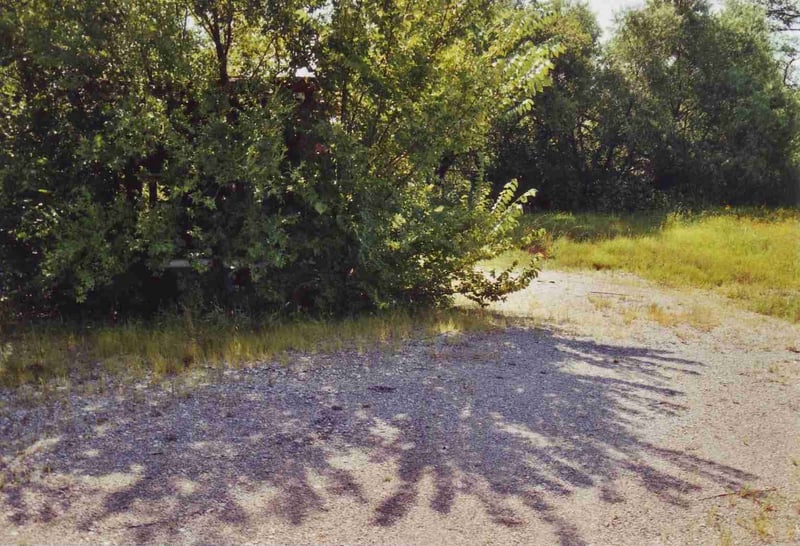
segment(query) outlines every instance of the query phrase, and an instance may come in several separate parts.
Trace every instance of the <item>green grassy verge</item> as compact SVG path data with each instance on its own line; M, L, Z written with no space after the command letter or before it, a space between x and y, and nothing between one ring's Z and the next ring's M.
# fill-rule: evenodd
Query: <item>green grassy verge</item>
M340 321L299 321L261 327L236 325L233 319L222 317L197 323L187 318L166 319L146 324L140 323L79 329L62 326L39 326L15 333L0 343L0 384L7 386L43 382L56 378L79 380L96 377L101 373L157 378L173 375L196 366L234 366L281 357L291 351L326 352L344 349L362 350L392 348L410 336L429 336L443 333L485 330L502 325L502 319L484 311L452 309L421 312L413 314L394 312Z
M540 246L549 258L544 267L563 269L624 270L671 287L694 287L713 290L734 300L750 310L800 323L800 210L737 210L712 211L691 215L644 214L625 217L593 214L548 214L527 216L520 230L546 228L550 231ZM498 258L498 266L520 258L521 254L512 254Z

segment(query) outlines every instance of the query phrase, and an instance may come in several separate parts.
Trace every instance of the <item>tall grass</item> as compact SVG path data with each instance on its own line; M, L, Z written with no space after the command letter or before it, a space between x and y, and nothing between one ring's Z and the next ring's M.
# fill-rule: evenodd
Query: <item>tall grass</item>
M417 313L394 312L336 321L318 321L308 320L282 323L260 327L247 324L236 324L235 320L194 321L190 317L163 319L154 323L132 323L121 325L76 329L63 326L37 326L14 334L0 346L0 384L11 386L62 377L81 379L106 373L161 377L175 374L196 366L234 366L276 358L291 351L328 352L343 349L363 350L395 347L400 342L412 336L427 336L445 333L484 330L502 325L503 320L482 310L429 310Z
M550 227L550 239L544 242L550 257L547 267L603 270L609 269L630 271L642 277L673 287L694 287L712 290L731 298L747 308L760 313L800 323L800 212L796 210L752 210L722 210L690 215L663 215L653 214L624 217L620 216L555 214L528 217L522 229Z

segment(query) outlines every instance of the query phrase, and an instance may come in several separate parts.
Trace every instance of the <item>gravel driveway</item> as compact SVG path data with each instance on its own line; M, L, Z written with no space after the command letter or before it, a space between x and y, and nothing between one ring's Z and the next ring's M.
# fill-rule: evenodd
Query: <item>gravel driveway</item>
M289 366L263 362L247 369L210 373L174 387L108 384L98 393L51 395L42 400L26 390L0 395L0 543L372 543L437 544L793 544L800 536L800 329L787 323L737 310L707 293L662 290L630 276L547 272L532 287L495 310L520 317L518 325L506 330L409 342L394 352L293 355Z

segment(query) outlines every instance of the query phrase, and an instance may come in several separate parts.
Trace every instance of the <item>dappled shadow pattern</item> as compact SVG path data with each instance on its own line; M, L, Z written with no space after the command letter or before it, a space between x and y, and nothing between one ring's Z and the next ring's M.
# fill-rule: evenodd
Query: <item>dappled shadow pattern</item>
M247 372L244 379L225 386L215 384L197 388L189 398L173 398L157 407L129 399L96 415L96 434L86 439L65 429L49 451L61 454L48 462L53 475L109 476L126 475L132 478L105 497L101 508L74 524L83 530L134 508L151 506L161 524L131 527L129 539L141 542L172 536L179 524L197 514L212 515L224 524L247 525L248 516L234 492L271 487L274 493L259 513L299 525L340 497L348 497L372 512L372 525L390 527L402 520L420 501L420 481L431 476L435 489L429 508L446 515L461 494L476 497L497 526L523 526L525 518L507 502L513 498L550 525L563 544L583 544L577 530L552 507L552 499L596 487L602 502L622 502L612 483L618 476L633 476L646 489L668 504L685 505L703 482L732 488L754 477L715 462L653 445L637 432L648 419L680 415L682 394L669 384L676 374L702 374L703 366L662 352L564 338L546 330L511 329L504 332L472 336L460 341L449 338L407 347L400 354L334 355L318 357L317 368L306 372L289 372L272 381L275 370L265 367ZM59 514L70 507L70 494L45 480L5 487L0 495L13 514L8 523L15 525L57 517L25 502L25 492L34 488ZM331 463L332 457L355 450L367 453L371 463L395 462L394 490L375 504L353 473ZM310 482L310 473L322 478L327 488L324 494ZM190 490L178 490L177 479L192 483Z

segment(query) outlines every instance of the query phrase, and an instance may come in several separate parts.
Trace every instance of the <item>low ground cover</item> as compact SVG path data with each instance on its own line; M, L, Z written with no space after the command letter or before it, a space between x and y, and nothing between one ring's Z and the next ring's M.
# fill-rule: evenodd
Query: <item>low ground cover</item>
M547 234L535 246L499 257L491 266L507 264L523 257L526 252L540 252L548 258L545 267L563 269L624 270L669 287L690 287L712 290L734 300L747 309L800 323L800 210L723 209L692 214L645 213L625 216L618 215L553 213L528 215L521 224L520 231L546 228Z

